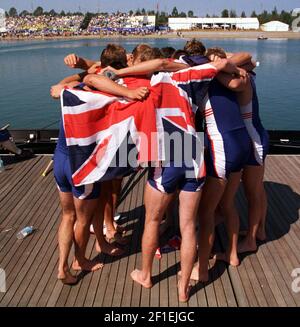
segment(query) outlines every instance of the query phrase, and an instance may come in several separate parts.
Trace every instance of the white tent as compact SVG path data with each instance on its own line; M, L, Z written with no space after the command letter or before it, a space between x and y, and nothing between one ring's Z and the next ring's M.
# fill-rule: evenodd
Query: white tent
M289 31L289 25L281 22L279 21L271 21L261 25L261 29L264 31L271 31L269 32L276 31L280 31L282 32Z

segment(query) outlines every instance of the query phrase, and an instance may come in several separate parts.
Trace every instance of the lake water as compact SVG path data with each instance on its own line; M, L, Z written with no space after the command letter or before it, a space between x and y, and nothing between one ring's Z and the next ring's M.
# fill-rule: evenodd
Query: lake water
M0 41L0 126L10 122L12 128L43 128L49 125L56 129L60 113L59 101L52 100L49 95L50 86L56 83L66 76L74 73L75 71L67 68L63 62L64 56L70 53L75 53L81 56L97 60L102 50L108 42L118 42L130 51L139 43L144 42L156 47L171 46L182 49L186 39L132 39L126 40L92 39L90 40L66 40L22 41L16 42ZM261 115L264 125L269 129L300 129L300 84L299 80L300 66L300 40L271 40L263 41L240 39L208 40L204 39L203 41L207 47L214 46L220 46L231 52L242 51L249 51L261 64L257 71L257 84L261 107Z

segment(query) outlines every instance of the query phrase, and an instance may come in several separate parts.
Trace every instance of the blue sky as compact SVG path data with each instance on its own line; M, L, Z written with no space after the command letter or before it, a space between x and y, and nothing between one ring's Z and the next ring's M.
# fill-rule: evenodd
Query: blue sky
M19 11L24 9L29 10L38 6L42 6L46 10L54 9L57 11L63 10L78 11L80 6L81 11L98 11L98 7L102 11L114 12L118 10L123 11L128 11L131 9L143 8L148 9L156 9L157 1L161 11L167 11L171 12L173 7L176 6L179 11L188 11L189 9L193 10L195 15L200 16L207 14L219 14L223 8L234 9L239 13L244 10L248 15L254 10L260 12L265 9L270 10L277 6L277 10L290 10L300 7L300 0L226 0L228 1L220 0L190 0L187 2L180 0L129 0L88 0L84 1L80 0L53 0L49 1L43 0L0 0L0 8L7 10L13 6Z

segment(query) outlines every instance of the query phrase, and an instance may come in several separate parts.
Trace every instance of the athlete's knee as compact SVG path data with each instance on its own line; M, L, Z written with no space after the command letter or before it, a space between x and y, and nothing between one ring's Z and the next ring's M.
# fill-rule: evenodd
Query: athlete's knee
M181 234L188 233L192 233L196 232L196 223L195 219L188 219L184 220L180 218L180 228Z
M68 209L63 209L62 212L62 219L66 222L72 223L74 224L76 220L76 214L75 210L71 209L70 209L66 208Z

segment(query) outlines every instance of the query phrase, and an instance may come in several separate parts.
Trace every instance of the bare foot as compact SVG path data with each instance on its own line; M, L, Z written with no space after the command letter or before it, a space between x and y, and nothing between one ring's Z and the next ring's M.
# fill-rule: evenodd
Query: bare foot
M225 253L220 253L216 254L214 259L218 261L223 261L227 263L231 266L235 266L233 267L239 266L240 263L238 258L233 256L231 257L229 256Z
M103 264L92 260L89 260L85 259L85 261L83 263L79 264L78 260L74 259L72 266L72 269L75 271L92 271L92 272L96 271L100 269L104 266Z
M256 240L252 241L250 241L246 238L245 237L238 245L238 253L255 252L257 251L257 247Z
M77 282L77 277L73 276L70 272L69 269L68 271L64 271L60 273L58 273L58 280L60 280L63 284L68 285L75 285Z
M192 270L190 279L192 280L199 281L199 265L197 261L194 265L193 269ZM181 271L180 272L181 274Z
M179 279L178 282L178 296L179 302L185 303L188 302L189 298L189 294L191 289L191 285L188 285L187 288L183 287L181 281L181 279Z
M203 282L208 282L209 279L208 268L204 269L200 269L199 267L199 263L197 261L194 265L190 278L191 280Z
M257 232L256 239L262 242L266 240L267 237L266 234L265 230L259 227L258 231ZM244 230L239 232L239 236L247 236L248 232L248 230Z
M117 232L111 233L112 232L107 232L106 235L106 241L110 244L115 242L116 243L122 245L127 245L128 243L128 239L125 238Z
M98 241L96 244L95 248L98 253L101 253L112 256L120 256L124 254L125 252L124 250L117 247L113 245L106 242L103 243L100 248Z
M264 228L260 226L259 226L256 237L257 239L258 240L262 242L266 241L267 237L266 233L265 228Z
M151 278L144 279L140 270L136 269L133 271L132 271L130 275L133 280L141 285L145 288L150 289L148 288L152 288L153 284L152 283Z

